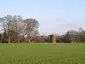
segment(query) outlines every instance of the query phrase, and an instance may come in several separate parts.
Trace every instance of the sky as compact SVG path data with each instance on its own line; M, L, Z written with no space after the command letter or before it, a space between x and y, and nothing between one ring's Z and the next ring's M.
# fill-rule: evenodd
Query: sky
M40 24L39 29L38 29L40 33L40 34L44 35L53 34L64 34L66 31L71 29L76 30L80 27L83 27L81 28L85 29L85 0L0 0L0 17L2 17L8 15L21 15L24 19L27 18L33 18L37 19Z

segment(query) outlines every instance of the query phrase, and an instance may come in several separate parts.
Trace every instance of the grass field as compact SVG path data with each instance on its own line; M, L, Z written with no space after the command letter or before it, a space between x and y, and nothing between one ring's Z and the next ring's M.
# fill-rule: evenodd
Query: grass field
M0 44L0 64L85 64L85 44Z

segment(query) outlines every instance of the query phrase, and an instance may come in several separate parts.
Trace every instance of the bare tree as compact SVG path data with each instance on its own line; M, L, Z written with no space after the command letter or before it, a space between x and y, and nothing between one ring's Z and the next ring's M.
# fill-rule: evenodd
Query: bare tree
M16 38L19 44L19 37L21 34L22 29L23 30L24 25L23 24L23 20L21 16L13 16L13 24L14 30L12 30L16 32L15 36L16 34Z
M37 30L39 25L38 21L35 19L26 19L25 21L24 19L25 27L25 35L27 35L27 39L26 37L27 41L31 42L30 41L30 40L34 34L35 32L39 32Z
M6 16L2 18L1 17L1 22L4 32L6 32L8 34L9 40L8 38L10 44L10 38L12 37L16 37L16 38L18 41L19 43L19 39L18 36L22 33L20 32L24 29L21 28L25 25L22 25L23 21L22 17L20 16L14 16L8 15Z
M34 36L39 35L39 33L37 29L38 29L39 24L37 20L35 19L28 19L22 20L24 19L20 16L18 16L14 15L16 16L7 15L7 16L0 18L0 23L1 23L0 27L1 25L3 29L1 30L6 33L7 33L9 44L12 38L13 41L15 37L17 41L19 44L19 40L20 36L22 36L26 35L28 37L25 39L28 39L26 40L30 42L30 39Z
M69 32L70 38L72 43L77 42L75 41L76 39L77 31L73 30L70 30Z

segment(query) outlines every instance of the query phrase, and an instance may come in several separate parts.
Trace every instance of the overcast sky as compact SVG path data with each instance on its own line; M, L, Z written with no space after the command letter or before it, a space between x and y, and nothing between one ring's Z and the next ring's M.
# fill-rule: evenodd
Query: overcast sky
M0 17L2 17L9 14L10 15L20 15L24 18L34 18L38 20L40 24L39 30L40 32L40 34L51 34L53 33L58 34L62 34L66 32L66 31L71 29L75 29L75 30L79 28L79 27L83 27L85 30L85 0L0 0Z

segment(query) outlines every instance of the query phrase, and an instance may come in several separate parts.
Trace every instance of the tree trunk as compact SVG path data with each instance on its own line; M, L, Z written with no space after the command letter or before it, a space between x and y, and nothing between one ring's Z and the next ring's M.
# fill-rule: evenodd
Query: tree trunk
M9 36L8 43L10 43L10 38Z
M73 43L74 43L73 39L72 42Z
M1 43L3 43L3 33L1 36Z
M19 40L18 38L18 43L20 43Z
M29 42L30 44L30 39L28 40Z

